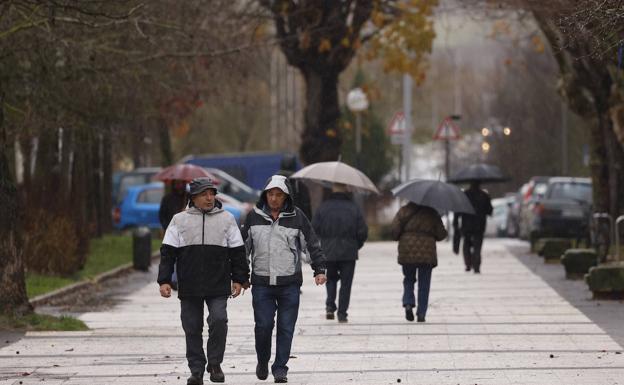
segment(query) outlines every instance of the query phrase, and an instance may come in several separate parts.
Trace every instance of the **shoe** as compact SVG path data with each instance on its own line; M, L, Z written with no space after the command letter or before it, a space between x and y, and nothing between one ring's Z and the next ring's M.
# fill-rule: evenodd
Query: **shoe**
M258 363L256 367L256 375L259 380L266 380L268 377L268 372L269 374L268 367L268 363Z
M213 365L208 365L208 367L207 368L210 374L210 381L213 382L224 382L225 378L224 374L219 364L215 364Z
M405 306L405 316L406 320L410 321L414 321L414 314L411 306L407 305L409 306Z
M203 385L203 376L202 376L198 374L192 374L187 380L187 385Z
M424 323L425 321L425 316L418 315L417 318L417 322L419 322Z
M468 272L472 269L471 268L470 266L466 266L465 269L466 272Z
M334 318L334 313L332 312L327 311L326 314L326 319L329 320L333 320Z
M288 381L287 376L285 375L275 375L274 378L274 382L277 383L287 383Z
M348 321L347 317L338 317L338 322L341 323L348 323Z
M478 269L474 269L474 273L476 274L480 274L480 270Z

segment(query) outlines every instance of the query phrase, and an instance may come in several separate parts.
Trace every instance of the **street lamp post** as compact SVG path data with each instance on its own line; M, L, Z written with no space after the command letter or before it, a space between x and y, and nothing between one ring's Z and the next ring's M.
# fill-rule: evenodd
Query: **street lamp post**
M356 122L355 143L356 161L356 165L359 169L361 146L361 112L365 110L369 107L369 102L367 96L362 89L358 87L350 91L347 96L347 105L350 111L351 111L355 114Z

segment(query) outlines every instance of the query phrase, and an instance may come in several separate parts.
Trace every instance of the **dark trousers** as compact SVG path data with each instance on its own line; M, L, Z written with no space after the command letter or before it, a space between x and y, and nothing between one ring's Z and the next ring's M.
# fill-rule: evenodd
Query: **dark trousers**
M271 367L272 375L286 375L288 370L287 363L289 359L296 321L297 321L300 297L300 286L295 284L280 286L268 286L252 285L252 302L254 311L255 329L255 345L258 363L269 363L271 352L272 334L275 323L275 315L277 314L276 352L274 362Z
M432 271L432 267L428 266L413 264L403 264L402 269L404 277L403 282L403 299L402 297L403 306L409 306L414 307L416 300L414 293L414 289L416 280L416 274L418 274L418 304L416 314L423 317L426 315L428 305L430 288Z
M355 267L356 261L326 261L326 267L327 278L326 287L327 294L326 305L326 311L333 313L337 308L339 319L348 317L347 311L349 306L351 290ZM336 298L338 281L341 282L339 293L338 307L336 307Z
M180 299L181 307L181 320L186 339L186 356L191 373L196 374L203 375L207 362L210 364L222 364L226 344L227 328L227 297L223 296L217 297L189 297ZM207 322L209 329L209 334L206 349L206 354L204 354L202 333L204 325L203 321L204 313L204 302L207 305L209 314L207 318Z
M467 268L473 268L477 273L480 269L481 261L481 251L484 235L483 233L470 233L464 234L464 238L463 251L464 261Z

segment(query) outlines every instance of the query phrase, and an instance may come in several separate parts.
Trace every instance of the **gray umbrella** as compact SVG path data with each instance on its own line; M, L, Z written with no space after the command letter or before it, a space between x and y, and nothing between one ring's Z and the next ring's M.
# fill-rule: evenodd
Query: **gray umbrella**
M322 162L311 164L293 174L290 178L298 178L307 179L320 182L333 183L342 183L356 189L374 192L378 194L379 192L376 187L367 176L357 169L339 161L332 161L328 162Z
M441 211L450 211L471 214L475 213L473 207L465 194L461 189L454 185L440 181L434 180L415 179L404 183L396 187L392 191L393 195L407 199L417 204L431 207Z
M459 171L449 179L449 182L456 183L468 183L474 181L493 183L491 182L504 182L508 180L497 166L482 163L478 163L469 166Z

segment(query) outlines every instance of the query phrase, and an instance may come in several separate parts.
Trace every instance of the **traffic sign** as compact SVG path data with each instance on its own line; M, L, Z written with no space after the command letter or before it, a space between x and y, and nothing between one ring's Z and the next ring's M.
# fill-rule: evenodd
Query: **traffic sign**
M456 140L460 139L460 130L458 126L454 123L451 117L446 117L440 124L434 134L433 139L436 140Z
M405 133L405 114L401 111L397 111L394 115L388 126L387 131L390 136L391 142L393 144L401 144L403 140Z

